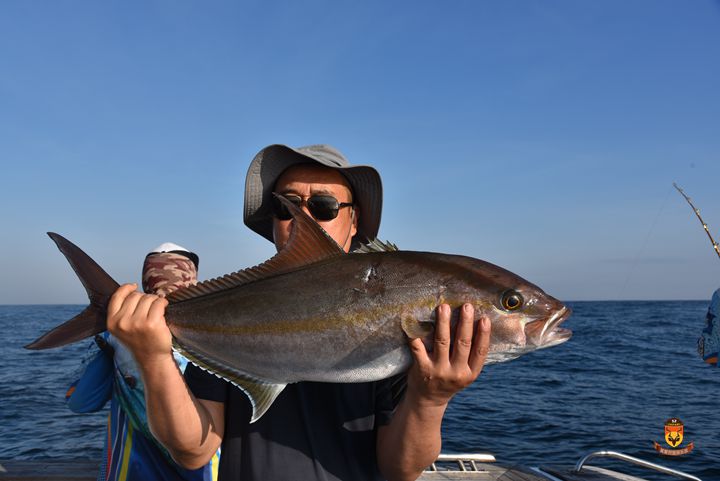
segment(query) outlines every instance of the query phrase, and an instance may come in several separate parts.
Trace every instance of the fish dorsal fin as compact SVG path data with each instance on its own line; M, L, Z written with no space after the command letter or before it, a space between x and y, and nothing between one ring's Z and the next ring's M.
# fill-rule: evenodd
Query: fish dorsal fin
M285 247L270 259L254 267L242 270L184 288L179 289L168 295L167 299L172 303L187 300L239 286L280 274L289 272L320 261L346 255L343 250L320 226L316 221L301 209L278 194L273 194L286 206L293 216L294 224L288 241Z
M399 250L397 246L393 243L389 241L382 241L377 238L375 238L363 244L353 251L355 253L387 252L391 252Z
M191 363L208 372L231 383L242 390L249 400L252 407L250 423L257 421L270 407L279 394L283 391L287 384L268 381L225 365L191 348L180 345L176 338L173 343L173 349L187 358Z

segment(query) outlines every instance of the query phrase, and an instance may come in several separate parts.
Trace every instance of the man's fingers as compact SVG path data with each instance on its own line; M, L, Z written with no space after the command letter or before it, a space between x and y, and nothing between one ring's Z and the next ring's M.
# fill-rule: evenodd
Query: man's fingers
M108 318L109 321L111 319L116 328L122 330L127 329L132 321L132 315L135 311L138 303L141 299L143 295L140 292L133 290L125 296L120 307L112 318ZM109 325L108 329L112 332Z
M120 286L111 297L108 306L108 317L112 317L119 312L127 296L131 293L137 288L137 284L125 284Z
M474 309L471 304L467 303L461 306L459 318L455 333L455 342L452 354L452 364L456 366L459 365L467 365L470 355L470 351L473 343Z
M409 346L416 363L421 367L430 365L432 362L429 356L426 347L421 338L412 339L409 343Z
M483 315L478 324L473 345L473 350L469 362L470 367L476 378L479 375L483 367L487 357L489 349L491 334L491 324L489 318Z
M153 317L157 316L160 317L164 317L165 309L169 303L165 298L160 297L156 297L152 303L148 311L149 317Z
M437 320L435 328L435 332L433 354L435 362L449 362L449 353L451 340L450 329L451 307L445 303L437 307Z
M151 306L155 300L160 298L158 296L151 294L144 294L137 303L133 312L133 316L139 318L147 318Z
M134 322L132 315L136 310L137 306L143 295L139 292L132 290L122 297L122 303L119 308L115 311L113 315L108 315L107 322L107 330L116 335L120 335L131 330Z

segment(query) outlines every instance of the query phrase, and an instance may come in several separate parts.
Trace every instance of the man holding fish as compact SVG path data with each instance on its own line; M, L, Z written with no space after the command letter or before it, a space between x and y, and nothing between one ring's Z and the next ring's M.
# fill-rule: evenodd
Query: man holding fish
M82 312L25 346L29 349L46 349L74 342L107 330L128 346L140 366L151 430L178 462L187 467L201 466L222 443L220 474L222 479L415 479L440 451L440 424L450 398L477 378L484 364L511 360L529 352L561 344L570 338L571 332L558 326L572 313L562 303L510 271L473 257L440 253L402 251L374 239L379 226L382 197L380 177L372 167L350 166L341 154L327 145L295 149L275 144L262 150L251 163L246 184L245 225L275 243L279 253L262 264L171 292L165 299L135 292L136 285L120 286L88 255L61 235L49 233L87 290L90 303ZM172 360L173 348L201 369L189 367L183 379ZM368 242L352 252L353 241Z
M191 469L204 465L222 444L220 479L368 479L415 480L440 452L442 417L452 396L476 380L486 360L490 338L490 321L484 316L476 323L473 305L465 302L459 309L457 324L451 337L451 307L444 303L437 305L434 341L427 344L418 336L408 342L414 361L407 374L404 395L400 398L397 387L405 382L405 373L378 381L351 383L296 382L272 391L262 391L251 404L242 392L225 380L197 368L188 368L184 379L172 358L173 338L164 318L167 299L138 292L132 283L121 286L111 298L107 313L107 329L129 347L141 367L145 387L148 415L152 431L179 463ZM274 144L258 152L248 171L245 198L245 223L256 232L274 242L279 252L293 249L293 205L314 219L345 253L357 243L374 239L379 227L383 193L379 175L372 167L350 165L339 152L328 146L318 145L294 149ZM252 393L255 388L208 364L207 368ZM306 243L307 250L294 252L295 256L313 256L313 246ZM273 304L261 307L273 312Z

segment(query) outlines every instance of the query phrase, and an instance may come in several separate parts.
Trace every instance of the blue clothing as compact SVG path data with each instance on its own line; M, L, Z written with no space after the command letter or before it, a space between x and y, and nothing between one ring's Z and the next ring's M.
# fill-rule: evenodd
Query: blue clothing
M713 365L718 366L718 354L720 350L720 288L714 292L707 314L705 326L698 341L698 352L705 362Z
M68 406L73 412L80 413L94 412L100 410L112 396L113 382L112 374L113 368L112 358L102 351L98 351L89 361L82 376L71 384L66 394L66 402Z
M188 470L176 464L164 448L152 435L148 425L145 408L144 389L138 368L130 352L111 335L106 333L103 338L111 348L98 351L87 365L81 377L71 385L66 396L68 407L78 413L99 411L110 400L110 409L104 453L98 480L107 481L216 481L219 461L219 449L208 465L196 470ZM183 373L187 364L187 359L175 353L175 359Z

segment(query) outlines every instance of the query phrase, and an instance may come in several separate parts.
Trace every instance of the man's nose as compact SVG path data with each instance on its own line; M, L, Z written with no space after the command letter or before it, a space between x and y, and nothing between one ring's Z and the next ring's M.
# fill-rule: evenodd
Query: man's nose
M306 214L312 218L314 218L314 217L311 213L308 207L307 202L305 202L299 207L301 207L301 211L302 209Z

